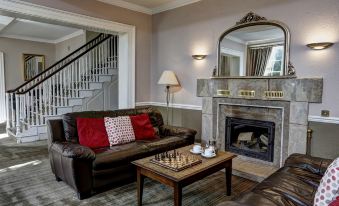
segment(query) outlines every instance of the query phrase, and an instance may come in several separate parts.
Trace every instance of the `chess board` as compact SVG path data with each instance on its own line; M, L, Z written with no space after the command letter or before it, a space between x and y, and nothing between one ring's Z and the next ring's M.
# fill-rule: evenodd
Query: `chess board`
M153 163L163 167L177 172L189 168L193 166L201 163L203 161L198 157L200 156L193 155L189 153L180 153L175 150L167 152L158 154L154 156L155 157L149 160Z

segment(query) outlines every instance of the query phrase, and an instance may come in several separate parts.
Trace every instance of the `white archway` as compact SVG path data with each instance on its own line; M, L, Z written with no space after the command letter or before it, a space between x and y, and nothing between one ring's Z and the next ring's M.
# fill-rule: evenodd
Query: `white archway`
M6 116L6 105L5 86L5 82L4 59L4 53L0 51L0 123L2 123L6 121L7 120Z

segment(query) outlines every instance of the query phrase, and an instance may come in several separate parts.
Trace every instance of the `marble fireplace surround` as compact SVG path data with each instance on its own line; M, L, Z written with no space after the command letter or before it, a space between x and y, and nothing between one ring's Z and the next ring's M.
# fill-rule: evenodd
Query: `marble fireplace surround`
M197 96L203 98L202 113L202 142L206 142L211 139L216 139L221 149L225 150L225 121L226 117L234 117L248 119L254 119L266 121L270 121L275 123L274 158L273 162L269 162L243 156L238 157L242 159L253 162L277 167L281 167L288 156L293 153L306 153L306 145L308 122L308 113L309 103L321 103L322 99L323 83L323 78L307 78L303 79L293 78L276 78L272 79L258 78L213 78L209 79L197 79ZM283 96L278 98L270 98L263 95L268 91L278 91L283 93ZM241 90L251 91L255 91L254 97L245 97L240 95ZM218 94L218 90L228 90L230 94L224 95Z

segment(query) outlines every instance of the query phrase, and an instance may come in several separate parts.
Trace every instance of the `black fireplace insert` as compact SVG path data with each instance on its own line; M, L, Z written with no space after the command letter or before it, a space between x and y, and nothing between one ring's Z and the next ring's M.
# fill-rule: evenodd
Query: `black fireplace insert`
M275 124L274 122L247 119L228 117L226 119L226 131L225 133L226 137L225 146L225 150L236 153L242 155L267 161L273 162L274 148Z

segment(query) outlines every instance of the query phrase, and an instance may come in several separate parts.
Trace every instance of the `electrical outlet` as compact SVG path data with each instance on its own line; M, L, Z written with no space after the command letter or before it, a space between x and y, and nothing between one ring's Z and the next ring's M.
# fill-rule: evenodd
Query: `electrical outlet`
M321 110L321 116L324 117L329 117L330 115L330 111L328 110Z

